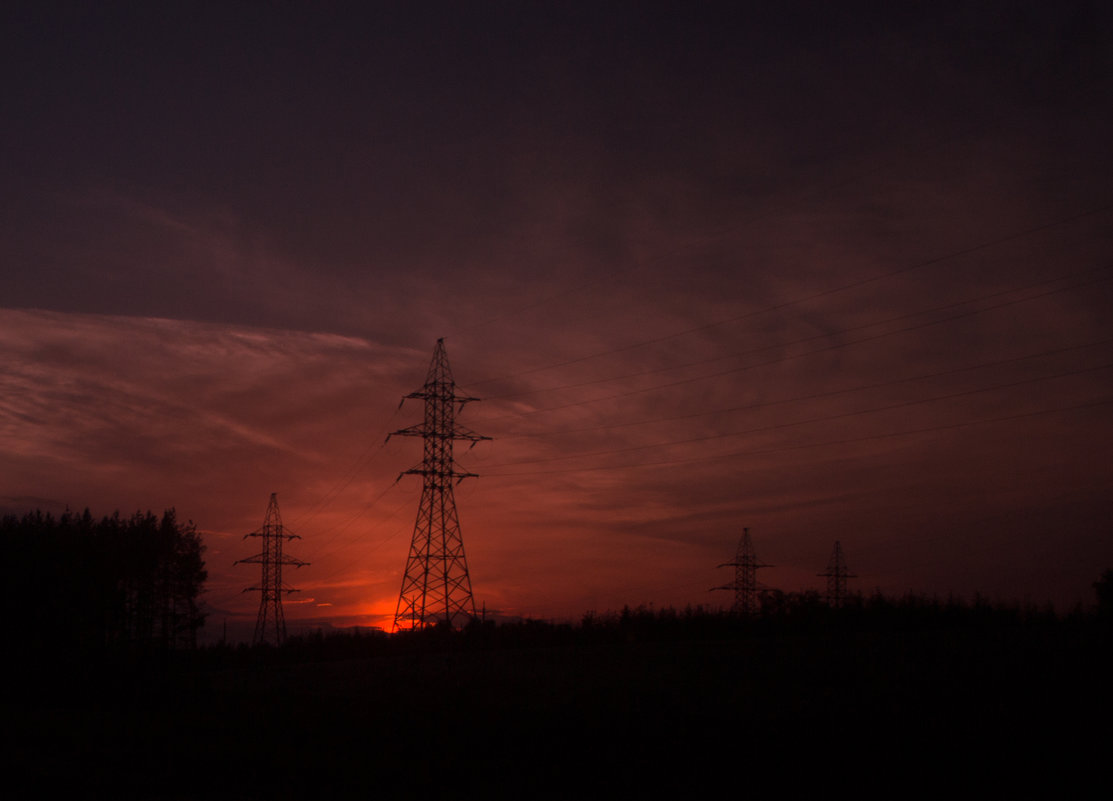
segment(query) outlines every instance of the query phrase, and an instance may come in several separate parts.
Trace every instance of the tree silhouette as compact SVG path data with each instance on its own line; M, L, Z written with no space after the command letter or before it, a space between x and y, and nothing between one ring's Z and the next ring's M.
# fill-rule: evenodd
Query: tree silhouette
M4 588L17 608L25 610L13 626L17 637L25 646L41 649L113 647L120 645L164 648L192 646L205 617L198 602L207 574L204 568L203 545L193 523L179 524L174 508L165 511L161 518L148 511L124 520L118 513L96 522L87 508L80 516L67 511L58 520L37 510L18 518L11 515L0 520L0 544L23 569L11 573Z

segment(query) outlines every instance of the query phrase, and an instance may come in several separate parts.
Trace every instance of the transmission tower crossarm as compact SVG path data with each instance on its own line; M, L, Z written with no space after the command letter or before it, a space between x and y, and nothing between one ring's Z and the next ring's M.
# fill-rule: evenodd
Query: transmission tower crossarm
M857 578L857 574L850 574L842 550L840 541L836 540L826 571L816 575L827 578L827 601L830 606L838 609L842 606L847 594L847 578Z
M734 589L735 593L734 612L748 617L756 612L758 593L768 590L756 580L756 569L772 566L758 562L751 541L748 528L744 528L737 548L736 557L733 562L720 564L719 567L735 567L735 579L733 584L713 589Z
M491 441L491 437L477 434L462 426L455 425L452 432L442 436L446 439L469 441L474 444L483 441ZM399 436L426 437L430 432L425 422L392 432L387 437L388 441L390 437Z
M453 436L454 439L471 441L473 445L482 441L491 441L492 437L477 434L465 427L461 426L457 426Z
M424 423L420 424L416 424L412 426L389 433L387 439L394 436L424 436Z

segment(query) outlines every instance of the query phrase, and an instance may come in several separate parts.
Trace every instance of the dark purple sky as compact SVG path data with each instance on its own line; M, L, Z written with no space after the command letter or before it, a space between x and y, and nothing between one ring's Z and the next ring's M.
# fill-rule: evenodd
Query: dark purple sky
M421 414L397 399L421 385L436 338L443 336L462 389L487 400L468 407L461 421L494 439L459 458L482 478L461 484L457 497L477 601L507 614L562 617L634 603L728 603L706 589L723 582L742 527L750 526L767 585L786 590L818 588L834 540L841 540L859 589L1078 603L1113 557L1110 511L1113 483L1113 13L1102 3L1028 3L896 4L468 3L6 4L2 17L4 179L0 184L0 414L4 510L90 508L97 514L174 505L206 533L214 617L250 621L256 600L237 593L257 578L239 566L273 490L299 540L294 621L378 622L393 611L419 493L416 479L391 482L421 457L417 442L382 439Z

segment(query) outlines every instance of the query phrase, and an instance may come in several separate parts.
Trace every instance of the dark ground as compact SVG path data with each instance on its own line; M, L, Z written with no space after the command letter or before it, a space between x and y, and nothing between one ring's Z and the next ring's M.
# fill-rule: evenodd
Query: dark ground
M684 629L552 630L539 636L452 637L387 647L387 640L309 641L284 650L210 649L161 661L88 664L55 661L12 683L8 715L15 797L40 797L76 780L83 796L107 798L523 798L744 796L753 791L792 793L834 790L901 797L940 792L1063 791L1089 774L1105 774L1109 764L1113 637L1095 618L1068 621L790 630L700 631L703 637L687 637Z

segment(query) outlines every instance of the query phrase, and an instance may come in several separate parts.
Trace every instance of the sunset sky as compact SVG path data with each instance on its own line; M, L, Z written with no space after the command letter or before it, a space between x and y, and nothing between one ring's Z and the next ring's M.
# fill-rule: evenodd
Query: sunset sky
M398 475L421 461L420 441L385 436L421 420L420 403L399 399L422 386L436 339L442 336L461 392L485 399L466 407L459 422L493 439L457 456L475 474L456 493L476 602L493 615L570 619L627 605L729 604L727 562L748 525L768 588L817 590L835 540L841 541L858 590L1073 604L1092 601L1091 584L1113 559L1113 11L1106 3L197 3L11 3L0 12L4 167L0 190L0 510L90 510L96 515L171 507L197 524L207 546L209 637L251 630L258 605L258 567L232 564L254 553L269 494L276 491L295 555L312 565L288 573L290 632L318 625L390 625L420 495L420 478Z

